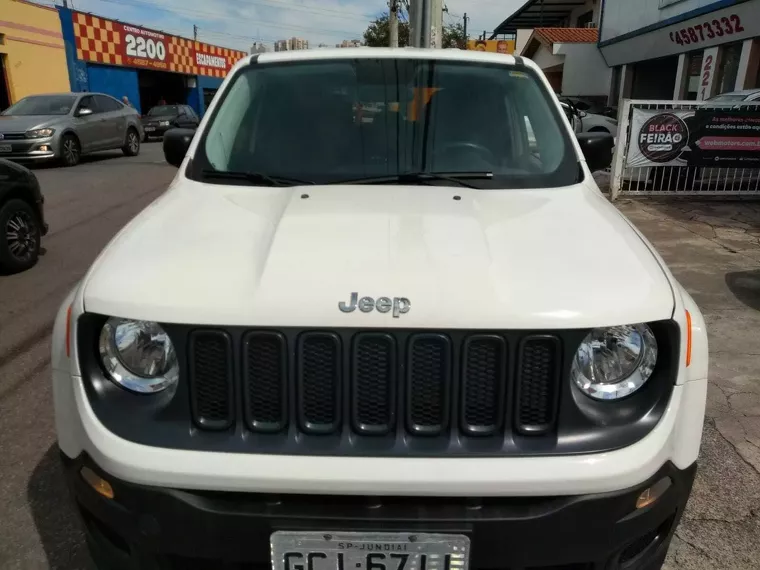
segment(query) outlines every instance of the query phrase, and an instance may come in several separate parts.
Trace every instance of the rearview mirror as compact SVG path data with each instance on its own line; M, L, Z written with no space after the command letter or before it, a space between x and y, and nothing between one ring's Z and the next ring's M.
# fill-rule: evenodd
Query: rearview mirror
M92 109L85 107L83 107L78 110L77 115L79 117L86 117L92 115L93 113Z
M578 133L576 136L589 168L592 172L605 169L610 167L612 162L612 156L615 143L614 137L609 133L593 132L587 133Z
M181 165L192 141L195 131L188 129L175 128L166 132L163 139L163 149L166 161L177 168Z

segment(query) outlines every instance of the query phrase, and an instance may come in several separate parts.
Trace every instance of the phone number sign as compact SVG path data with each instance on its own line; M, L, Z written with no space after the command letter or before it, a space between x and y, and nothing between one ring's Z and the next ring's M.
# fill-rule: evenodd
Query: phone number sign
M73 12L73 23L78 59L95 63L111 65L151 69L195 75L204 75L214 77L224 77L236 62L246 56L245 52L215 46L78 12Z

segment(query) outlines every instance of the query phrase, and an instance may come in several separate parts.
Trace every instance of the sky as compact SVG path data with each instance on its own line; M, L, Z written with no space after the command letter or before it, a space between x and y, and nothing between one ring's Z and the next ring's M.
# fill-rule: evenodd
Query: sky
M361 39L370 21L388 10L387 0L68 0L69 6L75 9L186 37L192 37L194 24L199 27L198 40L218 45L248 51L254 41L262 41L271 48L274 41L295 36L308 40L312 48L324 43L332 47L343 40ZM469 37L476 37L485 30L490 31L523 4L526 0L444 0L449 12L443 16L446 23L460 22L465 11L469 16L468 31ZM35 0L43 4L62 4L64 0Z

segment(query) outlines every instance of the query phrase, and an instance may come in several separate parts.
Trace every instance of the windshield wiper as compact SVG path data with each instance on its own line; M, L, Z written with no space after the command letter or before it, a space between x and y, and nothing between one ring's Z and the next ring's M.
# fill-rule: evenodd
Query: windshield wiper
M420 172L402 173L394 175L361 178L352 180L340 181L339 184L380 184L387 183L410 184L421 183L438 180L451 182L464 187L475 189L480 189L476 185L465 182L465 180L489 180L493 178L493 173L485 171L481 172L464 171L462 172Z
M264 183L270 186L280 186L313 185L315 182L307 180L266 174L258 172L230 171L220 171L209 169L204 169L201 174L207 178L211 178L233 180L243 180L255 183Z

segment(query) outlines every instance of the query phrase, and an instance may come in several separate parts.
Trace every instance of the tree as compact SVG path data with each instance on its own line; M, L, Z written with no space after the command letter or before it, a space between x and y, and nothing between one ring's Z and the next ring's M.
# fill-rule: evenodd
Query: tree
M372 47L388 47L390 43L390 35L389 16L384 14L371 23L364 34L365 45ZM399 46L404 47L409 45L409 37L410 35L408 22L399 21Z
M389 16L385 14L372 21L364 34L365 45L372 47L388 47L390 42ZM444 25L443 29L442 44L442 48L448 48L455 47L461 49L466 49L466 42L462 23L457 23L452 26ZM404 47L410 45L410 30L408 21L403 21L399 20L399 46ZM400 8L399 13L401 17L402 10Z
M453 25L443 25L442 48L451 48L466 49L466 41L463 24L461 22Z

